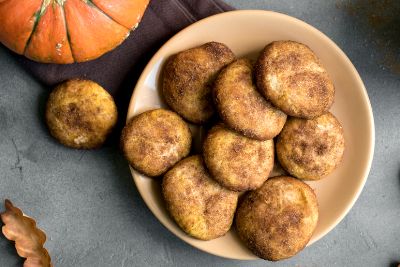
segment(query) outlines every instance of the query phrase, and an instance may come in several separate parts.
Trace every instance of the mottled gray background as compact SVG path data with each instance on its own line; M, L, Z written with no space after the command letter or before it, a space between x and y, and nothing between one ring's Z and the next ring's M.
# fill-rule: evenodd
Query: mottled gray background
M315 26L334 40L350 58L358 70L367 88L374 112L376 127L376 149L372 168L365 188L352 210L338 226L322 239L293 258L279 263L267 263L261 260L249 262L227 260L209 255L193 248L181 241L165 229L149 211L140 197L132 181L128 167L116 147L109 146L97 151L82 151L67 149L57 143L49 136L43 121L43 107L48 91L22 70L7 50L0 46L0 199L10 198L27 213L38 219L40 227L50 236L46 244L56 266L263 266L267 265L282 266L395 266L400 259L400 46L399 1L387 1L383 4L379 1L264 1L230 0L226 1L239 9L267 9L282 12L299 18ZM20 266L22 261L18 258L11 243L0 236L0 266Z

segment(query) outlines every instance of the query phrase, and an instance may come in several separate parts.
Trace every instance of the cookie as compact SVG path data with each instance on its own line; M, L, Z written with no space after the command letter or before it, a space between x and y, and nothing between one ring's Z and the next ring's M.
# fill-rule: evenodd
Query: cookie
M210 42L194 48L183 51L172 56L167 62L163 71L162 86L162 90L165 101L170 107L188 121L193 123L200 124L207 122L212 117L215 112L211 95L211 90L215 77L221 69L235 59L233 52L224 44L215 42Z
M303 118L313 118L321 115L328 111L333 103L335 91L334 86L327 72L317 57L311 49L303 44L292 41L276 41L266 46L259 56L256 65L256 77L257 85L262 94L275 106L287 114L291 116Z
M338 166L342 159L345 148L345 143L343 130L341 124L331 113L327 113L311 120L296 118L290 118L285 125L277 140L276 148L278 160L286 171L298 178L308 180L318 180L328 175Z
M274 165L274 144L273 140L268 140L262 141L249 138L227 128L221 124L213 127L208 133L203 145L203 154L204 160L208 169L216 181L228 189L235 191L242 191L253 190L261 186L267 179Z
M165 201L167 209L172 217L183 231L189 235L198 239L205 240L210 240L225 235L229 230L232 224L238 198L238 193L226 189L213 180L207 171L201 156L198 155L185 158L164 175L162 186L162 191Z
M192 139L190 130L186 122L176 113L165 109L157 109L144 112L132 118L122 131L121 140L121 146L125 156L133 168L148 176L159 176L163 174L180 160L188 155L190 151Z
M48 128L52 136L56 138L59 142L68 147L80 149L91 149L100 147L103 144L117 122L117 108L111 95L103 88L98 84L89 80L85 80L73 79L65 82L57 86L51 93L47 102L45 115Z
M249 249L256 255L264 259L272 261L276 261L288 258L293 256L302 250L308 243L317 225L319 213L317 199L312 189L305 183L297 179L286 176L269 178L259 189L252 191L246 195L238 208L235 221L238 234L240 238Z
M264 140L271 139L277 135L281 130L286 120L286 114L272 106L257 90L253 80L253 69L249 60L245 59L240 59L230 64L219 74L214 87L214 97L217 109L220 116L226 125L248 137L260 140Z

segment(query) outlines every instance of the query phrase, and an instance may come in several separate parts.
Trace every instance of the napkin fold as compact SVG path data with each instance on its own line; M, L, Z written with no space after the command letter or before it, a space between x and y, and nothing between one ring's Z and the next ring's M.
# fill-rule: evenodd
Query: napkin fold
M25 69L41 82L51 88L55 85L65 80L73 78L80 78L89 79L95 81L101 85L113 95L119 108L120 116L124 118L134 86L144 67L156 51L171 37L176 33L187 26L203 18L219 13L234 9L220 0L151 0L149 5L140 24L121 45L112 51L95 60L83 63L77 63L68 65L46 64L38 63L25 58L21 56L18 59Z

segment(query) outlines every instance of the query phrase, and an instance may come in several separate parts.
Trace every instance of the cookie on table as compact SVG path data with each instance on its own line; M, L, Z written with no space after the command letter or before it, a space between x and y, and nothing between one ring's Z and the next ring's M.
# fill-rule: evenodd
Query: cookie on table
M232 224L238 198L238 193L226 189L213 180L205 168L203 160L198 154L184 159L178 163L169 171L164 176L162 184L162 191L166 206L171 216L182 230L192 237L203 240L210 240L225 235L229 230Z
M222 70L215 83L214 90L214 98L218 112L220 116L226 125L246 136L254 139L263 140L271 139L277 135L281 130L286 120L286 114L276 108L258 92L253 81L253 69L249 60L245 59L241 59L232 63Z
M261 186L267 179L274 165L274 143L272 139L263 141L252 139L244 136L228 128L221 124L213 127L208 133L203 145L203 154L204 160L209 171L215 180L222 185L227 188L234 191L242 191L253 190Z
M125 156L133 168L146 175L154 177L163 174L180 160L188 155L190 151L192 139L190 130L186 122L176 113L165 109L157 109L144 112L132 118L124 128L121 137L121 146Z
M338 166L342 159L345 148L345 143L343 130L341 125L334 115L329 112L311 120L296 118L289 118L277 140L276 148L278 160L284 169L292 175L298 178L308 180L318 180L329 174Z
M64 145L72 148L83 149L91 149L100 147L105 142L106 138L116 124L118 115L117 108L111 95L97 83L89 80L85 80L73 79L60 84L51 93L47 102L45 115L48 128L52 136Z
M214 42L210 42L200 46L183 51L171 57L167 62L163 71L162 90L165 101L170 107L188 121L198 124L206 123L212 117L215 112L212 100L211 93L212 85L216 76L221 69L235 59L235 55L225 44Z
M247 194L239 206L236 215L235 221L238 234L240 238L249 249L256 255L264 259L272 261L276 261L288 258L293 256L302 250L308 243L316 227L319 215L317 199L315 194L311 188L305 183L297 179L286 176L281 176L268 179L260 188Z
M256 79L258 87L262 94L277 107L290 116L305 118L313 118L321 115L328 111L333 103L335 91L334 86L327 72L317 57L311 49L303 44L292 41L276 41L266 46L260 55L256 64Z

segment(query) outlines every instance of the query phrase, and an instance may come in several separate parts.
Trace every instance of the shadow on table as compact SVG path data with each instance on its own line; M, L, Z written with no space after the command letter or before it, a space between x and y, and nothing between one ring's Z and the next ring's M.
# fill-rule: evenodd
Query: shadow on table
M349 16L351 21L356 27L368 40L368 44L371 43L380 56L377 63L383 65L394 73L400 74L400 1L396 0L372 0L368 1L362 0L338 0L336 4L337 8L345 11Z
M133 223L140 226L144 229L147 229L156 227L158 229L154 229L158 234L150 235L159 241L165 238L170 238L170 236L166 237L164 233L169 233L169 231L166 231L149 209L142 198L134 182L130 171L128 162L124 158L121 151L112 143L108 148L110 152L113 161L113 167L115 175L119 179L115 179L116 186L118 189L121 197L125 198L135 204L134 208L141 212L140 217L136 216L132 216ZM128 208L132 208L129 205ZM161 179L159 178L153 178L156 179Z
M132 179L132 176L127 162L123 157L122 152L118 152L114 151L115 148L113 144L112 147L108 147L110 150L113 163L112 166L115 177L119 177L113 181L115 181L115 185L118 189L118 194L123 198L134 204L134 206L128 205L126 207L126 214L130 214L130 218L131 224L137 226L140 230L140 232L147 233L151 233L148 237L152 239L154 244L163 244L163 247L173 255L177 255L184 250L186 254L198 255L199 251L191 246L188 245L177 237L164 227L152 213L145 203ZM201 257L203 258L208 257L216 262L221 258L204 253ZM133 208L136 212L131 212Z
M400 258L399 261L394 261L394 260L390 263L389 267L400 267ZM399 168L398 174L399 190L400 192L400 170Z
M2 254L0 262L1 266L8 266L13 267L22 266L24 262L24 259L19 257L16 251L15 247L15 243L6 239L4 235L0 235L0 249L2 250ZM5 265L6 261L8 265Z

